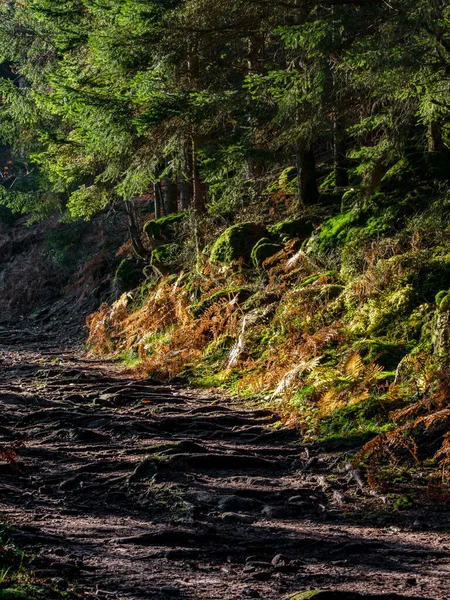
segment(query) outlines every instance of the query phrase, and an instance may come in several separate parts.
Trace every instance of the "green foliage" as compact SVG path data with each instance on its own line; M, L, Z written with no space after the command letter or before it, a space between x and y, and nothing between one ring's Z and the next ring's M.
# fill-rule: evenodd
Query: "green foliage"
M45 246L46 251L52 259L57 265L73 271L79 266L83 258L83 249L80 244L84 234L86 233L87 227L85 221L80 221L67 224L61 223L46 233Z
M412 508L414 506L414 502L412 498L408 495L403 495L405 496L400 496L395 502L394 508L398 511L405 510Z

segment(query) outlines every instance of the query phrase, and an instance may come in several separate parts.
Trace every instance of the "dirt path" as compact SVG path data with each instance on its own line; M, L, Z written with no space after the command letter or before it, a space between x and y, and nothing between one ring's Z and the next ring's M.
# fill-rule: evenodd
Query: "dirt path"
M268 411L245 407L241 404L147 381L135 381L125 377L115 367L54 346L50 336L0 329L0 443L22 440L25 445L18 453L22 468L20 474L0 462L0 511L20 528L16 536L23 544L36 548L35 571L39 577L50 579L63 588L76 580L82 598L147 599L162 600L172 596L202 600L232 600L249 597L277 600L289 592L320 588L376 593L396 593L411 597L450 598L450 535L442 531L427 531L426 517L411 516L397 526L382 516L378 527L361 524L371 497L368 490L360 490L347 472L329 469L336 457L323 455L309 461L296 432L272 427L278 418Z

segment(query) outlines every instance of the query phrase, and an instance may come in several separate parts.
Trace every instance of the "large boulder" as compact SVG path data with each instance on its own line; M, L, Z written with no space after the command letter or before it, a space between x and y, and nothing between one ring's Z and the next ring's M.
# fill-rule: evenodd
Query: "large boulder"
M230 263L234 261L243 260L245 264L250 264L251 252L256 243L262 238L267 236L267 230L265 226L261 224L249 222L244 222L232 226L224 231L212 246L210 254L211 262Z
M115 274L115 282L120 292L125 292L134 289L139 283L142 277L142 273L137 267L135 261L126 257L121 262L118 267Z
M185 213L176 213L157 219L152 219L146 222L144 226L144 230L150 241L156 241L161 243L173 239L175 231L174 225L181 223L184 219L186 215Z

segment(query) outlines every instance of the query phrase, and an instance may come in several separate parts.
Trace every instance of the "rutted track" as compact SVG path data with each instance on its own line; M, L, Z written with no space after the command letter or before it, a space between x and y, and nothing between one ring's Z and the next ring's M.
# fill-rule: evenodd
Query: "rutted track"
M164 599L170 596L207 600L253 597L276 599L291 591L320 587L376 593L397 593L414 597L447 598L450 587L450 535L441 532L403 531L397 527L373 528L343 519L354 507L350 476L344 473L330 478L326 457L317 459L315 472L305 470L306 457L296 431L271 427L278 419L272 412L154 382L131 380L111 364L87 358L71 349L60 349L53 339L32 332L0 329L0 443L25 442L19 453L20 473L0 462L0 511L18 525L20 542L36 548L35 573L63 587L76 579L83 598Z

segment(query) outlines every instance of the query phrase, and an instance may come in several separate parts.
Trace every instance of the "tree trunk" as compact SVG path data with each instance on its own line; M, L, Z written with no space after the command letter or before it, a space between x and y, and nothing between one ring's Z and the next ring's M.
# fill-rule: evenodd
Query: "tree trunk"
M180 180L180 208L182 212L189 209L192 192L191 187L192 187L190 182L184 173L181 173Z
M162 178L161 184L163 200L164 208L165 215L169 215L174 213L178 211L177 200L177 184L172 181L167 175Z
M347 148L345 131L338 117L333 117L333 142L334 164L334 178L336 187L348 187L348 173L346 155Z
M248 69L247 70L248 74L257 73L264 74L265 37L261 34L257 34L249 38L247 65Z
M429 126L429 144L428 142L430 152L442 152L444 149L444 144L442 136L442 129L441 124L437 121L432 121Z
M147 258L147 252L142 242L141 237L141 232L137 222L133 204L131 201L124 201L125 211L127 215L128 219L128 225L131 243L134 251L137 256L143 259Z
M158 182L154 184L155 196L155 218L160 218L164 216L166 216L165 213L164 204L162 194L161 186L160 182Z
M196 212L200 214L205 212L206 192L206 185L202 182L201 182L198 170L196 152L197 144L194 138L192 141L192 165L193 199L193 205Z
M298 193L299 207L316 204L319 198L319 194L317 186L315 163L315 160L313 152L310 148L297 148L296 158L298 178Z

